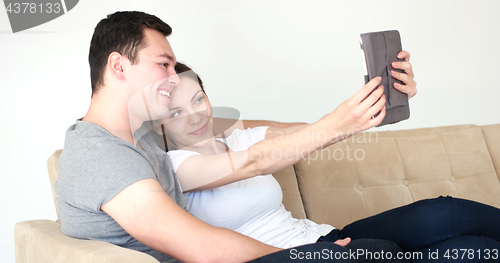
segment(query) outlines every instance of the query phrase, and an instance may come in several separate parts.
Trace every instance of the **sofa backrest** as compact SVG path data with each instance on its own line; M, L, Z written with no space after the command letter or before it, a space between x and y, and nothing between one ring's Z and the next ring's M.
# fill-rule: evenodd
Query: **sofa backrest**
M296 173L296 185L291 187L293 179L286 170L274 174L284 189L284 205L296 217L306 217L316 222L327 223L340 228L353 221L376 214L383 211L419 200L445 195L469 199L500 207L500 185L498 176L500 167L500 124L487 126L465 125L409 130L361 133L314 153L294 166L292 170ZM296 196L301 196L303 204L297 204Z
M273 174L282 187L284 196L283 203L295 218L308 218L316 222L331 224L338 228L356 220L396 207L423 199L446 195L465 198L500 207L500 124L486 126L464 125L419 129L403 131L367 132L356 135L315 153L298 163ZM59 215L54 187L58 173L57 168L58 160L62 150L57 150L49 158L47 162L50 181L57 215Z
M496 172L499 179L500 181L500 124L496 124L492 125L489 125L481 126L483 133L484 138L487 146Z

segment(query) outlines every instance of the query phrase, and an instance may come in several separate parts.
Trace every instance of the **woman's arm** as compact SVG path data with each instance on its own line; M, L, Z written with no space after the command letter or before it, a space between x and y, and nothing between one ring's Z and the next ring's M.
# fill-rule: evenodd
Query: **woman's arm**
M268 139L280 136L284 136L285 135L296 131L307 126L309 124L305 123L302 123L283 128L273 127L269 127L266 132L265 139Z
M307 125L307 123L301 122L281 122L262 120L243 120L243 124L245 129L248 128L253 128L261 126L267 126L280 129L284 129L293 128L300 125Z
M249 128L253 128L261 126L267 126L279 129L286 129L293 128L299 125L307 125L307 123L299 122L291 122L293 123L285 122L281 122L262 120L238 120L226 118L214 118L213 120L214 130L214 134L216 138L220 138L224 131L224 137L228 136L236 129L241 129L241 130Z
M334 110L313 124L289 128L288 133L281 134L273 137L279 130L273 129L266 135L266 139L253 145L246 151L233 152L225 154L211 155L198 155L189 157L181 164L176 172L178 178L184 191L208 189L228 184L237 181L259 175L263 175L272 173L294 164L307 156L314 151L327 146L351 136L359 132L378 125L385 116L385 97L383 93L383 87L378 87L381 78L375 78L369 82L357 93ZM380 113L377 117L373 118L379 111Z
M179 169L181 176L191 177L195 182L201 178L205 178L204 183L198 183L196 187L183 190L193 190L213 188L258 175L270 174L294 164L307 156L314 151L350 137L357 133L379 125L385 116L385 97L383 93L383 87L377 87L382 79L378 77L365 84L361 90L338 107L315 123L309 125L288 127L284 130L270 128L264 141L255 144L246 151L212 156L194 156L185 160ZM402 81L405 85L394 84L395 88L407 94L410 99L417 93L416 84L410 60L410 54L404 50L397 55L406 61L392 63L394 68L403 69L405 73L391 72L392 76ZM381 112L375 119L374 114Z

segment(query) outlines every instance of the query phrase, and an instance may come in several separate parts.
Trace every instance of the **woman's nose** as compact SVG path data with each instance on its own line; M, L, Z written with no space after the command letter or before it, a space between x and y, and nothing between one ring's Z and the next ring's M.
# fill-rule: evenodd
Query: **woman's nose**
M199 112L193 112L188 115L188 122L190 125L194 125L199 123L203 118L202 114Z

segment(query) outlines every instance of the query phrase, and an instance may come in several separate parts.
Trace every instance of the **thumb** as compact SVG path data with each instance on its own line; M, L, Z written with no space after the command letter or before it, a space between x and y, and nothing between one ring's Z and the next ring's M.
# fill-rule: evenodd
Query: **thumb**
M334 242L334 244L344 247L350 243L351 241L352 240L348 237L344 239L340 239Z

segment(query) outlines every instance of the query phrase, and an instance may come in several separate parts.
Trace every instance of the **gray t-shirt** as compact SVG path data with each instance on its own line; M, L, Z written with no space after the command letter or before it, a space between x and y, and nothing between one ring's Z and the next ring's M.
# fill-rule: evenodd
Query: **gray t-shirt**
M148 132L144 125L141 130L146 130L138 141L142 149L113 135L100 126L90 122L78 121L67 130L64 148L60 157L58 168L58 179L55 184L62 232L69 236L82 239L100 240L150 254L161 262L173 262L178 261L141 243L128 234L113 218L100 209L101 205L105 204L120 192L130 185L140 180L151 178L157 179L164 190L178 205L185 209L185 201L167 154L156 144L154 132Z

